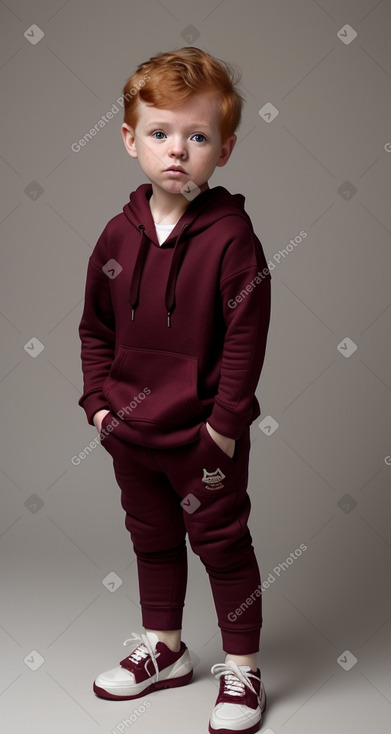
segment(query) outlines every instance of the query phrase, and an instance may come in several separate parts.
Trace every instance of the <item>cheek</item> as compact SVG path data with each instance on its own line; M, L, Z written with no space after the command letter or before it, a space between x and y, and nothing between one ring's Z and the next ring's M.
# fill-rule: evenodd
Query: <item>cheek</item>
M196 164L203 168L212 166L215 158L215 155L209 150L210 151L202 150L196 158Z
M139 146L139 150L141 155L146 158L148 157L152 157L156 149L157 154L159 151L157 150L158 146L154 146L152 141L148 138L145 138L147 139L141 141Z
M143 164L150 166L156 165L159 161L159 153L155 154L151 151L149 147L143 146L143 148L139 157Z

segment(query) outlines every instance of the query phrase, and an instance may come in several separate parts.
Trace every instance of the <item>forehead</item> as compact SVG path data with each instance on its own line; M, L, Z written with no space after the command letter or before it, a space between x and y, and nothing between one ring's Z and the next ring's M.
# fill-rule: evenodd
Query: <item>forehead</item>
M168 109L163 109L152 106L139 99L138 114L139 112L139 121L143 124L170 124L181 125L190 124L199 127L203 125L207 125L212 129L218 126L219 120L219 116L218 101L214 92L196 94L190 98L182 105Z

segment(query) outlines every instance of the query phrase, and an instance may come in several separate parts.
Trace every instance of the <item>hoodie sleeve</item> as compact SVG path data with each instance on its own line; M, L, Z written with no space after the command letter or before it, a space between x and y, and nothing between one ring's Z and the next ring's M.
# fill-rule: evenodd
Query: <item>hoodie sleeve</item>
M115 322L110 293L110 279L102 269L108 258L106 254L107 240L107 226L99 239L89 259L86 279L84 308L79 327L79 334L81 342L81 356L83 379L83 394L78 403L85 411L89 425L93 425L93 414L101 409L111 409L105 398L102 388L104 380L109 374L114 357L115 343Z
M227 249L222 264L220 285L223 313L226 326L218 392L215 398L214 407L208 421L213 428L221 434L236 440L241 436L246 425L251 423L260 413L259 405L255 393L264 361L271 311L271 277L261 244L251 228L243 224Z

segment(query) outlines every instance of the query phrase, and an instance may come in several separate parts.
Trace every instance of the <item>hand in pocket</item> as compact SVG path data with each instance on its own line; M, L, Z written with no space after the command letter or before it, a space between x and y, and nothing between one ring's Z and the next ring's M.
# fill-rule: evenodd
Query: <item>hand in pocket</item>
M103 419L110 411L106 409L103 409L96 412L93 417L93 421L94 425L98 432L100 434L101 430Z
M233 457L235 451L235 447L236 443L234 439L224 436L216 431L206 422L206 427L209 434L214 441L219 447L223 452L227 454L229 458Z

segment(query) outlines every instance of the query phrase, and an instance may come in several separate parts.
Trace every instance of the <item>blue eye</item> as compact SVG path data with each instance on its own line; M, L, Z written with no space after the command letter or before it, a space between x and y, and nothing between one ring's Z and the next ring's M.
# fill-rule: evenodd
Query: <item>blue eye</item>
M202 138L204 139L201 141L195 141L198 142L203 142L207 139L206 138L203 134L196 134L192 137L197 138L195 137Z
M163 140L166 136L164 132L162 131L154 131L151 136L158 140ZM193 139L199 138L195 141L198 143L202 143L206 141L207 140L205 136L201 133L197 133L192 136L192 140Z

